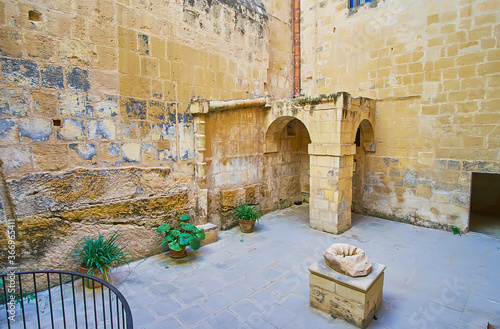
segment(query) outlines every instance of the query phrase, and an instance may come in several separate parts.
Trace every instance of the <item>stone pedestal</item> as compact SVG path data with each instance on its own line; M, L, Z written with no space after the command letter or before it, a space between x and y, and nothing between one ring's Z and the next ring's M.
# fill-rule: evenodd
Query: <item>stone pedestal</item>
M352 277L344 275L331 269L322 260L313 264L309 267L310 275L310 305L337 318L341 318L362 328L366 328L369 324L380 307L382 303L383 286L385 265L372 263L372 271L366 277Z

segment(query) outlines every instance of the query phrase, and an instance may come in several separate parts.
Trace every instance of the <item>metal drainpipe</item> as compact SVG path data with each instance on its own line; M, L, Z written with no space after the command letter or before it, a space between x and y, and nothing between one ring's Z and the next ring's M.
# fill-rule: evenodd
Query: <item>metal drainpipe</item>
M300 0L294 0L294 26L293 24L294 32L293 30L294 38L294 97L299 96L301 92L301 83L300 70L301 66L300 59L301 59L300 55Z

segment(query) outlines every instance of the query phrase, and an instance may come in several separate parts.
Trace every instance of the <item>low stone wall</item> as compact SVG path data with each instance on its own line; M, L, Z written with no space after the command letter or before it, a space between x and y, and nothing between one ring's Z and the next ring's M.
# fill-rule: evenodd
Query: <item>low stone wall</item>
M132 259L139 259L162 251L158 244L162 235L156 232L156 227L163 223L175 221L184 211L193 214L196 197L193 191L192 177L186 175L174 174L167 168L141 169L137 168L94 170L81 169L55 174L35 174L7 182L15 214L17 215L17 270L25 270L38 268L74 270L78 268L72 260L73 249L87 236L101 234L108 236L117 231L121 232L121 242L131 253ZM0 226L0 245L6 245L6 235L7 221L1 221ZM2 248L0 256L0 272L4 272L9 266L6 261L6 248Z

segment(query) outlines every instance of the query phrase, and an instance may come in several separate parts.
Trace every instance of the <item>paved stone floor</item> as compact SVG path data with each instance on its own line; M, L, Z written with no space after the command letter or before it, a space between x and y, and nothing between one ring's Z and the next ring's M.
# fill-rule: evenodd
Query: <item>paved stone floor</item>
M197 251L189 251L189 256L181 260L174 260L163 254L133 263L114 272L115 284L125 295L130 303L137 328L335 328L356 328L342 320L332 318L309 307L308 266L321 258L323 252L331 243L344 242L363 248L372 261L386 265L383 305L369 328L486 328L488 322L500 326L500 240L480 233L468 233L461 236L443 231L423 228L376 218L353 214L353 227L339 237L308 228L308 206L297 206L265 215L253 234L241 234L238 228L220 232L220 240Z
M338 237L308 228L308 205L273 212L264 216L253 234L241 234L238 228L220 232L220 241L190 252L186 258L174 261L166 254L157 255L114 270L112 274L113 283L126 297L132 309L135 327L148 329L203 328L231 329L268 328L356 328L341 319L336 319L309 307L308 266L321 259L323 251L333 243L344 242L362 248L373 262L386 264L383 304L369 328L486 328L488 322L500 326L500 239L479 233L472 232L461 236L443 231L423 228L366 216L354 215L352 228ZM42 312L42 328L51 328L50 313L47 309L47 298L39 294ZM30 302L26 309L28 328L36 328L35 302ZM6 328L5 309L0 311L0 328ZM59 296L58 288L53 288L51 296ZM63 296L72 299L68 290ZM64 328L59 321L55 328ZM15 328L21 327L22 323L17 321Z

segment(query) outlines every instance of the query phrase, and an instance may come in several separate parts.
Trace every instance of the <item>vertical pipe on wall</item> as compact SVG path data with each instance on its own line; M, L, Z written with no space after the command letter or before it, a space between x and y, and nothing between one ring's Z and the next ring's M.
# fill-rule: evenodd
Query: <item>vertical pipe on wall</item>
M300 67L301 63L300 58L300 0L294 0L294 8L293 6L294 14L294 23L293 27L294 41L294 96L296 97L300 95L301 91L301 84Z

